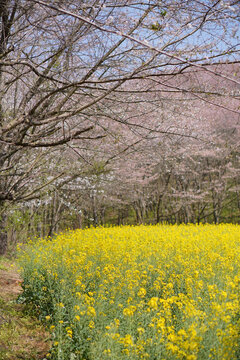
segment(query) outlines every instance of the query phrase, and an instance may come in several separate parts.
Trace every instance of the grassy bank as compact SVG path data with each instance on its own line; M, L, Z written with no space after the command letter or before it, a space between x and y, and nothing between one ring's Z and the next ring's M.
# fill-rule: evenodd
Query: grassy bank
M0 338L0 360L15 360L19 359L26 360L35 360L44 359L50 347L49 334L47 334L43 327L37 319L32 314L29 307L17 303L16 300L22 289L20 285L21 281L16 264L12 261L3 257L0 257Z

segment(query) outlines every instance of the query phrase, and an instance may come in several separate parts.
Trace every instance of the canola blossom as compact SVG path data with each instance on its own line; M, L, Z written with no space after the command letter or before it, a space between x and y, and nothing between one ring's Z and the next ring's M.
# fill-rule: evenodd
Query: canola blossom
M22 299L34 304L52 335L52 349L47 355L50 359L65 360L73 359L97 360L104 359L194 360L207 359L232 360L240 358L240 318L239 295L240 273L240 226L230 225L185 225L127 226L107 228L93 228L62 233L52 239L40 239L32 242L20 250L20 261L24 281Z

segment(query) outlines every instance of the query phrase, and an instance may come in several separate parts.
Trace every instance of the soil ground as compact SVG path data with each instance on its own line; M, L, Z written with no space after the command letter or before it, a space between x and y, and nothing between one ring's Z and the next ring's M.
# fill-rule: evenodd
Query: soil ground
M22 292L21 283L21 279L19 275L17 267L14 262L0 257L0 360L34 360L45 359L50 347L49 335L39 321L32 315L30 310L26 305L18 304L16 302L18 295Z

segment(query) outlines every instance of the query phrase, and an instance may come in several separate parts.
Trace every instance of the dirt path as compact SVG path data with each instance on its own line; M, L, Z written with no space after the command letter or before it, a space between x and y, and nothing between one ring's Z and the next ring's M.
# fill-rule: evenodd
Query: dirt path
M34 360L45 359L50 347L49 334L44 329L37 319L31 316L26 306L16 303L16 299L22 290L21 285L21 280L16 265L4 260L0 259L0 340L0 360Z
M17 271L16 267L11 267L11 264L9 270L1 270L0 268L0 288L1 290L0 295L3 299L8 300L15 298L20 294L22 289L20 283L21 285L21 280L18 272ZM6 265L3 264L3 268L6 268Z

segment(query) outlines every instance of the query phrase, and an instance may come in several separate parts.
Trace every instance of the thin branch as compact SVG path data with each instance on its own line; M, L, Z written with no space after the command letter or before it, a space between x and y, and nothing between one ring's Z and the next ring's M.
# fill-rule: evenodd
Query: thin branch
M87 18L69 11L53 5L44 2L39 0L27 0L52 9L63 14L71 16L80 20L96 28L101 31L119 36L123 38L128 39L141 45L150 50L157 52L157 53L168 57L168 58L177 60L185 64L192 66L210 73L232 82L236 84L240 85L240 82L234 79L222 74L205 67L192 61L190 61L179 56L175 55L151 45L147 42L136 38L128 34L123 33L123 32L111 29L111 30L97 24L93 21Z

